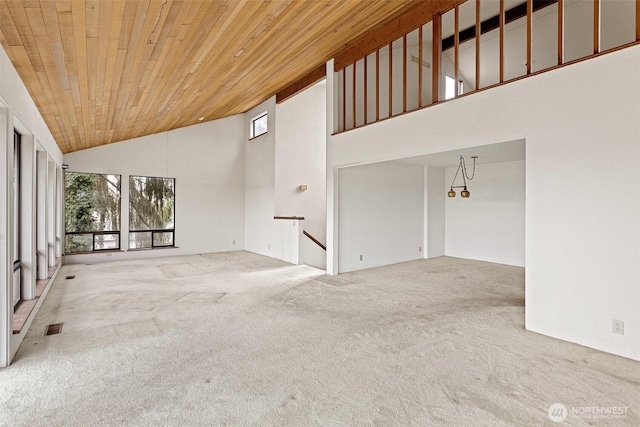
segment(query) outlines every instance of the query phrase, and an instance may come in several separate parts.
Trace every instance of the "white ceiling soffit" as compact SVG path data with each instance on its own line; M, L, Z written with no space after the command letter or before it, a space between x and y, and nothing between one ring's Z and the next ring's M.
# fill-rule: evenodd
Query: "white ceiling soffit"
M486 164L525 160L525 139L504 142L444 152L396 160L401 163L427 166L447 168L457 166L459 162L459 157L462 156L469 160L471 156L478 156L477 164Z

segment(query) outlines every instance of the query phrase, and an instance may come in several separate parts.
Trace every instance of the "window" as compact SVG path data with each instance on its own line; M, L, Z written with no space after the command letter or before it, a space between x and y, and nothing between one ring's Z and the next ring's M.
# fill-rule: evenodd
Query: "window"
M446 74L445 79L445 99L447 100L455 97L455 90L456 82L454 78Z
M103 250L115 250L120 249L120 212L121 204L120 175L110 175L70 172L65 172L65 223L66 227L65 250L68 253L88 252Z
M267 114L266 112L261 115L253 119L251 123L251 138L254 138L263 134L267 133Z
M161 247L170 247L175 245L174 238L175 179L170 178L131 176L129 182L129 249L149 249Z
M12 225L13 237L12 253L13 267L13 302L14 306L21 300L21 261L20 256L21 248L20 244L21 240L21 192L20 185L21 163L20 151L21 149L21 135L14 131L13 152L13 198L12 202L13 208L13 221Z

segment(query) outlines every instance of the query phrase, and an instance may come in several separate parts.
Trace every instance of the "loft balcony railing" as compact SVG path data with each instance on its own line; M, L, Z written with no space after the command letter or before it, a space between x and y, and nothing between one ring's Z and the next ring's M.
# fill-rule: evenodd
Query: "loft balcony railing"
M375 49L359 57L349 52L337 56L335 63L336 106L338 113L336 132L342 132L489 88L640 43L640 0L617 1L613 0L525 0L521 2L505 0L465 0L453 5L451 9L438 13L400 37L384 41L384 34L375 36L381 41Z

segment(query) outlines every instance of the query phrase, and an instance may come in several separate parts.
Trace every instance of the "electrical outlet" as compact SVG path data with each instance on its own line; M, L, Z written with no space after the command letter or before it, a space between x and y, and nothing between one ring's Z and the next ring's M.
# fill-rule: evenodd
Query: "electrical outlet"
M270 244L268 244L268 250L270 250Z
M236 243L236 239L235 241L234 239L232 244L235 245Z
M112 257L112 254L111 253L107 253L106 256L107 257Z
M612 324L612 332L617 334L624 335L624 321L620 320L613 319Z
M421 245L419 248L419 252L422 252L422 248Z
M363 255L360 255L360 261L364 260L363 259Z

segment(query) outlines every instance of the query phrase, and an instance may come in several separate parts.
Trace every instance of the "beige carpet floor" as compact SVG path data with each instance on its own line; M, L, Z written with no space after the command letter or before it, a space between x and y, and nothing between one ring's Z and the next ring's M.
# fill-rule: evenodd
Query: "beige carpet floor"
M69 426L332 425L382 426L397 425L503 426L558 425L548 416L551 405L563 404L566 409L563 425L640 425L640 363L526 331L524 327L524 269L447 257L415 261L332 277L310 267L296 266L243 251L136 261L64 266L11 366L0 370L0 426ZM44 337L45 326L63 321L62 334Z

